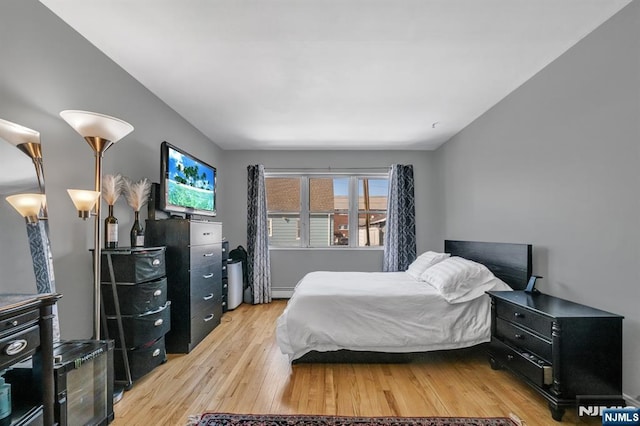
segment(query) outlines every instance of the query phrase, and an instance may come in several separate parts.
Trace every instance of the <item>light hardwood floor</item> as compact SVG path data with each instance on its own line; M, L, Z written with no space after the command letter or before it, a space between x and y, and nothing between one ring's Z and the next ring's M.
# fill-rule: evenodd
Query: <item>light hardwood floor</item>
M551 419L545 400L505 371L492 371L483 350L479 348L429 353L412 362L404 364L299 364L291 366L275 342L275 323L287 303L282 299L266 305L243 305L225 314L220 325L188 355L169 355L169 360L135 383L114 408L116 418L112 426L153 425L186 425L189 415L207 412L356 415L367 416L467 416L500 417L514 414L527 425L576 424L575 410L568 410L561 424Z

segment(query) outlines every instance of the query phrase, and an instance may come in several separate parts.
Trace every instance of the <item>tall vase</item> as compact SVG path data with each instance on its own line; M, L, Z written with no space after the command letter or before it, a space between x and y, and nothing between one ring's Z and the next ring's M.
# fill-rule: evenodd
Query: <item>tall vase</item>
M105 219L105 225L104 229L105 235L105 248L110 249L118 247L118 220L113 215L113 205L108 205L108 215Z
M140 223L139 218L139 211L134 211L135 219L130 233L131 243L131 247L144 247L144 231Z

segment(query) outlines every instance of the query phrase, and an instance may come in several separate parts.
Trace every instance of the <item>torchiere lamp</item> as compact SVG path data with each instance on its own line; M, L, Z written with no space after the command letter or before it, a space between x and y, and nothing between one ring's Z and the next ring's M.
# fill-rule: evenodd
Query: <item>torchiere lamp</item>
M15 146L32 159L35 168L39 189L41 194L45 194L44 173L40 137L40 132L0 118L0 138ZM38 215L40 219L47 219L47 213L46 200L43 200L41 211Z
M122 120L107 115L91 112L75 110L65 110L59 114L73 129L83 137L93 150L95 154L95 163L94 178L96 198L94 217L94 242L93 259L94 289L94 339L100 339L100 303L101 243L101 204L98 198L102 185L102 161L104 152L114 144L134 130L133 126ZM85 218L90 215L79 211L80 217Z

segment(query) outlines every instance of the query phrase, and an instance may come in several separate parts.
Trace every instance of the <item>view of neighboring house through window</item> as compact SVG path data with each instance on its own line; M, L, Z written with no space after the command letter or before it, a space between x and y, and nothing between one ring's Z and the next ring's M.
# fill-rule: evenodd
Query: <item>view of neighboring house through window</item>
M269 224L269 241L271 247L374 247L383 245L387 217L388 173L362 175L358 174L323 175L319 174L281 174L266 172L267 205Z

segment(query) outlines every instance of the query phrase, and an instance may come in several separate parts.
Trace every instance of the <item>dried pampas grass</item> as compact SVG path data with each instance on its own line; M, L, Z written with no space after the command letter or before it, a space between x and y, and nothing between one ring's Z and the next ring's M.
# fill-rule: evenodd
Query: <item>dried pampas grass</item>
M143 179L137 182L133 182L127 178L123 178L124 183L125 195L128 203L134 211L139 211L148 201L151 189L151 182L146 178Z
M119 174L114 175L104 175L102 182L102 196L105 201L108 205L114 205L117 200L121 194L123 190L123 177Z

